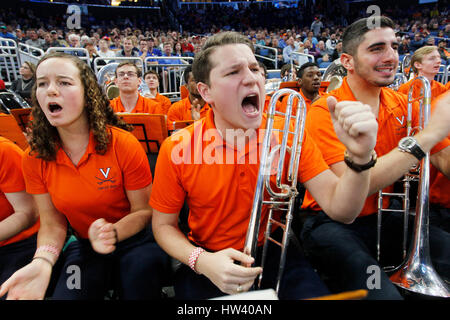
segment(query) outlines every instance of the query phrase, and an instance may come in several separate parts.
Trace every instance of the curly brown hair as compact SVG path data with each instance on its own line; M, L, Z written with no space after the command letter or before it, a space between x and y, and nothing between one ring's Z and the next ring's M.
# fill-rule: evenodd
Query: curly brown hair
M44 56L36 66L36 70L43 61L53 58L61 58L70 60L78 69L81 82L84 88L84 100L89 127L93 132L94 139L96 143L95 149L98 154L104 154L107 150L110 140L110 133L109 126L114 126L128 131L132 131L133 127L117 117L112 108L108 99L97 82L96 76L88 64L75 56L61 52L53 52ZM55 160L57 151L61 146L61 141L57 129L48 121L37 100L36 95L37 83L32 88L32 123L31 121L32 134L29 143L32 152L37 154L36 157L49 161Z

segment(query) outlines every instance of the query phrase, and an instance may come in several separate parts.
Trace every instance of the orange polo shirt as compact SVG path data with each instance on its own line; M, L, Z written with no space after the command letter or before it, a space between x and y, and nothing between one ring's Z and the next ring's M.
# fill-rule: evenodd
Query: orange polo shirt
M150 99L156 102L160 105L160 108L162 113L167 115L168 112L172 104L170 99L165 96L158 93L157 93L155 97Z
M303 98L305 102L307 112L308 112L312 103L312 100L308 99L303 93L301 89L300 89L299 93ZM288 97L289 96L285 96L282 100L280 108L280 109L277 110L284 113L286 112ZM296 115L298 100L297 98L294 98L293 105L294 109L293 111L293 115ZM323 94L319 92L319 97L323 96Z
M155 177L150 201L150 205L158 211L169 214L178 213L186 200L190 210L188 222L190 228L189 239L198 245L213 251L231 247L239 250L243 248L249 220L259 167L259 152L262 147L264 130L258 130L259 137L254 136L245 147L238 149L222 140L221 136L215 127L213 110L209 110L204 118L181 130L165 140L160 150L156 166ZM304 182L314 177L328 168L319 150L310 135L305 131L300 160L298 181ZM282 128L282 118L275 117L275 128ZM263 240L264 227L260 227L259 242ZM263 224L267 219L267 210L262 210ZM266 116L264 116L260 129L264 129ZM272 141L277 144L280 139L274 135Z
M433 80L432 80L430 84L431 90L431 101L432 101L440 95L446 91L446 86L441 83L437 81ZM410 88L413 84L414 79L411 79L411 80L405 83L399 87L398 92L408 95ZM420 94L420 90L422 87L421 81L416 81L414 84L414 88L412 93L412 97L418 97Z
M433 204L437 204L445 208L450 208L450 180L443 174L439 171L430 163L430 182L429 201ZM433 110L439 98L438 98L432 103L431 109ZM450 139L450 135L446 138Z
M29 149L24 157L23 162L24 174L27 192L34 194L42 194L49 193L52 199L53 204L57 210L66 216L70 224L80 237L88 239L88 228L96 219L103 218L109 222L114 223L130 213L130 205L125 190L137 190L148 186L153 181L147 157L139 142L131 133L115 127L109 127L109 132L111 136L107 152L103 155L96 153L94 137L92 131L86 152L76 166L71 161L62 149L57 150L56 161L45 161L30 154Z
M169 130L173 130L173 122L176 121L192 120L191 109L192 106L188 96L183 99L173 103L169 110L167 114L167 124ZM200 118L205 118L206 113L211 107L206 103L200 110Z
M130 113L139 113L160 114L165 114L161 104L149 98L144 97L139 94L137 102L134 108ZM110 101L111 106L115 112L127 112L125 109L119 96Z
M21 165L23 153L22 149L12 142L4 137L0 137L0 222L14 213L14 209L6 198L5 193L13 193L23 191L25 190L25 185ZM35 224L26 230L22 231L8 239L0 241L0 247L19 241L26 239L37 232L39 228L39 219Z
M273 92L269 94L266 94L265 99L264 109L264 113L267 113L269 108L270 102L271 99L274 92ZM279 99L276 103L276 108L274 109L279 110L281 107L281 102Z
M407 98L404 94L400 94L388 88L381 88L379 113L377 118L378 124L377 143L374 149L379 157L385 155L398 146L399 140L407 135L406 131L407 105ZM311 108L307 114L306 127L316 142L322 153L325 160L329 166L344 159L345 146L338 139L334 130L325 96L312 104ZM338 101L357 101L352 92L345 77L340 88L332 91L328 94L335 96ZM368 215L377 212L377 206L378 192L368 197L362 210L360 216ZM309 192L306 192L302 207L314 210L320 210L319 205L315 201ZM447 139L434 147L431 153L437 152L450 145L450 141ZM414 127L418 122L418 104L414 104L415 112L413 113L412 122ZM389 197L384 197L384 207L388 205ZM383 189L387 192L392 192L393 186Z

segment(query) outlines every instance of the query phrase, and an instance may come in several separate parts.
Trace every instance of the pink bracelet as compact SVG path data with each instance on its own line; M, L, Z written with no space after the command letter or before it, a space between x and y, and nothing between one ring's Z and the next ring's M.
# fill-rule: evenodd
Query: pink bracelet
M198 258L200 254L204 252L205 251L204 249L200 247L196 247L191 253L189 257L189 261L188 262L189 266L194 272L198 273L195 269L195 265Z
M57 256L59 255L59 251L55 246L49 245L43 245L38 247L35 253L36 254L43 251L51 253Z

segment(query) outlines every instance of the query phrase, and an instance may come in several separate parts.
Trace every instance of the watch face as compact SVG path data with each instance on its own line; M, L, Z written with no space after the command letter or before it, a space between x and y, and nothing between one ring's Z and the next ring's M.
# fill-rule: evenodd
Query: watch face
M402 141L402 145L403 147L408 149L414 146L415 144L415 140L411 138L406 138Z

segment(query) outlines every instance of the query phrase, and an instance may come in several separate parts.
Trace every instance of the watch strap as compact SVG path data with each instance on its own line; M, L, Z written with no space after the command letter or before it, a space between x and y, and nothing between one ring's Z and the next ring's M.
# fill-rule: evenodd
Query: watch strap
M375 151L373 149L372 153L371 160L368 162L364 164L358 164L354 163L352 159L351 159L348 154L345 150L344 157L344 161L348 167L354 171L359 172L361 172L371 168L376 164L377 160L377 155Z

